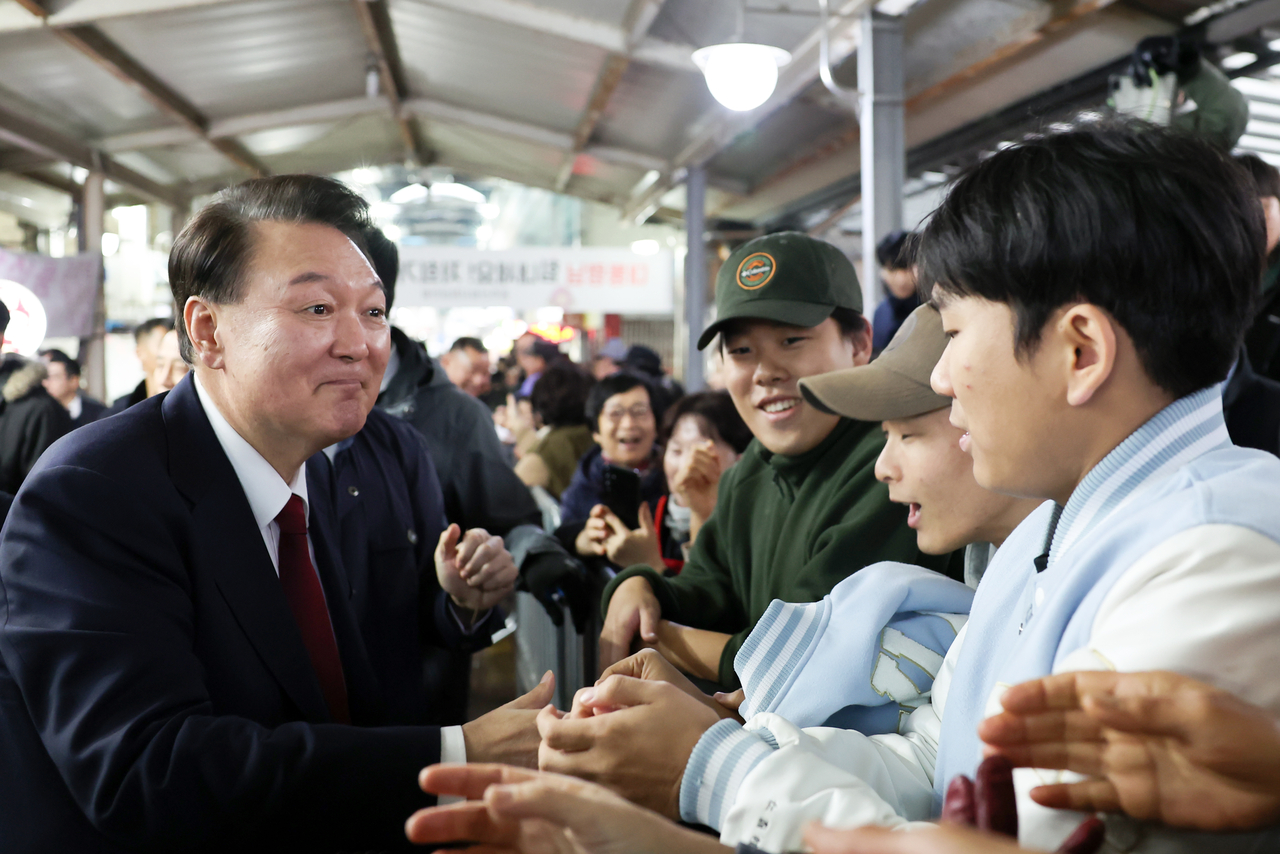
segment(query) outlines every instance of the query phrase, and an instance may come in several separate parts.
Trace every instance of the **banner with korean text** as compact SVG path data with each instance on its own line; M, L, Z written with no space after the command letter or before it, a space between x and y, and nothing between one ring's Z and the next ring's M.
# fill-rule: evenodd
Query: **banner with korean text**
M600 312L622 314L670 315L673 311L674 254L667 250L644 256L623 248L529 248L491 250L438 246L403 246L400 250L400 271L396 291L396 305L444 308L502 306L524 309L558 306L569 312Z

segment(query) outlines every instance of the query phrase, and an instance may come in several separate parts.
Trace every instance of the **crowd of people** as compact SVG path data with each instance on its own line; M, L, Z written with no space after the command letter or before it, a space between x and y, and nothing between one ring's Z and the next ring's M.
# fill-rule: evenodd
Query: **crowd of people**
M176 318L137 327L144 381L109 408L82 393L79 362L60 351L4 362L0 488L15 493L0 539L0 838L4 851L369 851L422 845L543 854L697 854L711 851L940 854L1016 851L1262 852L1280 849L1280 681L1269 666L1280 636L1280 385L1269 377L1280 174L1177 131L1099 121L1007 146L961 175L920 233L889 235L879 254L890 294L869 321L854 266L835 246L801 232L770 233L738 246L717 273L715 317L697 343L719 353L723 388L686 394L649 347L604 340L582 366L533 334L500 359L478 338L460 338L437 359L389 322L399 258L358 194L333 179L296 175L256 179L224 191L185 225L168 259ZM468 721L470 657L501 633L513 592L528 591L565 630L599 634L599 678L556 709L553 674L509 704Z

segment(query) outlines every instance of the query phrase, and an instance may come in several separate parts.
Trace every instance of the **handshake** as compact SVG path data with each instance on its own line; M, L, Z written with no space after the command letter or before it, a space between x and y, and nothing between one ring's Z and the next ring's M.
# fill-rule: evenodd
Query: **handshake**
M1125 812L1136 818L1191 829L1229 831L1266 827L1280 819L1280 727L1264 712L1204 683L1171 673L1078 672L1045 677L1008 689L1002 713L985 720L979 730L988 755L973 782L960 776L951 783L940 827L920 832L897 832L884 828L833 829L813 824L804 830L804 844L818 854L1012 854L1016 853L1017 809L1012 790L1013 766L1074 771L1087 777L1035 788L1030 797L1044 806L1090 812ZM497 765L438 765L423 770L419 783L428 793L466 797L466 802L422 810L410 817L405 829L412 842L436 845L464 840L488 852L564 852L568 854L697 854L726 851L715 839L675 824L684 760L703 731L735 715L740 696L705 696L653 650L646 650L612 667L595 686L579 690L568 713L547 706L533 713L541 740L536 752L541 772ZM1082 854L1098 850L1105 832L1102 822L1090 818L1058 850Z

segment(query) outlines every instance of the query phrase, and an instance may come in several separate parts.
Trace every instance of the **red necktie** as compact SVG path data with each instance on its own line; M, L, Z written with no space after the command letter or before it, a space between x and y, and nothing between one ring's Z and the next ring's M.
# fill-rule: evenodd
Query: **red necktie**
M279 552L279 577L287 602L300 630L327 704L334 719L341 723L350 723L345 680L340 657L319 579L311 560L307 538L307 522L302 499L295 493L275 519L280 529Z

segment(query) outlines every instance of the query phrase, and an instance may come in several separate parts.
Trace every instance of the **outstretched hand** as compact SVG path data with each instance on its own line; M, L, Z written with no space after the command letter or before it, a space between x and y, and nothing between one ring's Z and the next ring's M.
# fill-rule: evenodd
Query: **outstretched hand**
M437 575L441 587L452 599L457 606L475 611L484 611L499 603L513 591L519 571L500 537L492 536L482 528L469 529L464 536L458 524L451 524L441 535L434 557Z
M705 731L721 720L715 711L671 684L612 675L597 686L579 691L573 709L567 716L548 706L538 714L537 725L543 740L539 752L539 769L575 776L605 785L637 804L652 809L670 818L679 818L679 792L684 771L694 747ZM597 708L608 713L595 715Z
M686 854L729 854L711 838L685 830L653 813L636 806L600 786L562 776L497 765L432 765L421 772L419 783L426 793L467 797L465 803L419 810L405 823L408 840L421 845L440 845L464 841L472 844L464 850L497 854L642 854L664 851Z
M1270 714L1211 686L1174 673L1075 672L1056 675L1013 686L1003 697L1004 712L983 722L978 730L990 753L1001 753L1020 766L1071 770L1093 778L1080 782L1037 787L1030 796L1039 803L1054 808L1093 811L1123 811L1134 817L1180 827L1214 831L1254 829L1280 821L1280 727Z

